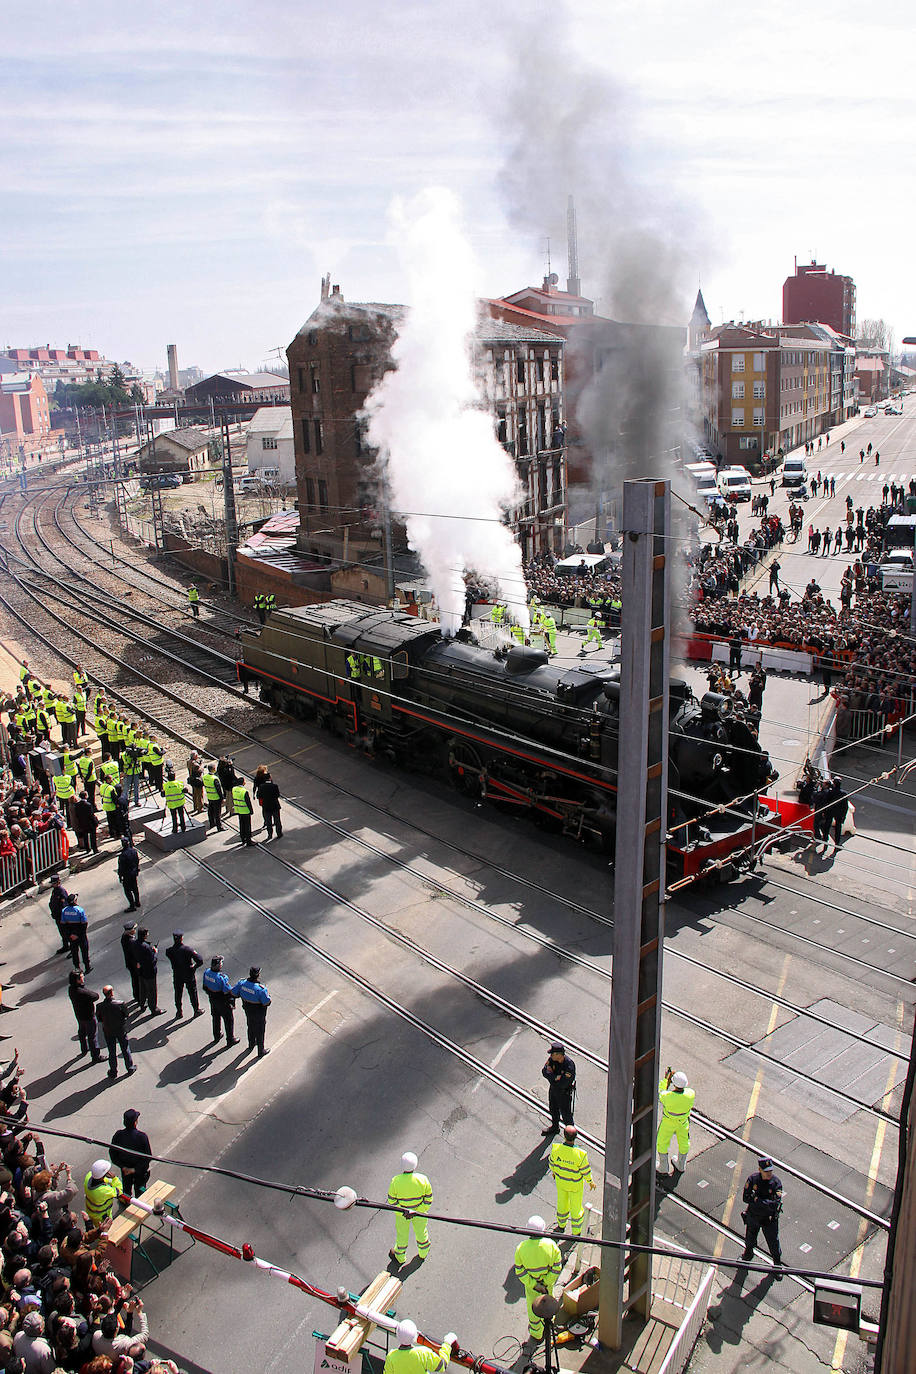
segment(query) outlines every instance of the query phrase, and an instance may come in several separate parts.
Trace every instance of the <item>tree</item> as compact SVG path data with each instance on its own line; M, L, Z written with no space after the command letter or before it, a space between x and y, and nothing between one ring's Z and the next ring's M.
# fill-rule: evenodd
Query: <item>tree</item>
M858 330L857 344L864 349L886 352L892 356L895 349L895 339L893 328L882 318L865 318L860 322Z
M130 398L135 404L142 405L145 403L145 397L143 391L138 382L134 382L131 387L130 392Z

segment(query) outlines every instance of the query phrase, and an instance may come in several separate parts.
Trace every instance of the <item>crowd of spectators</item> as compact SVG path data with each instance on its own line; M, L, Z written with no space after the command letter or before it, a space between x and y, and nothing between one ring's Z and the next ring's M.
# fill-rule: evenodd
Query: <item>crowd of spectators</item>
M67 1163L49 1161L43 1141L28 1126L28 1106L17 1052L0 1074L0 1108L6 1124L0 1125L0 1371L9 1374L179 1374L174 1363L152 1357L147 1351L148 1323L139 1294L116 1274L105 1252L105 1225L91 1226L88 1215L74 1210L80 1190Z
M540 602L564 608L576 606L589 608L597 600L608 601L620 598L621 582L619 572L613 569L601 574L589 574L584 563L580 572L558 574L555 569L556 561L550 553L537 556L523 566L529 597L536 596Z
M46 795L38 782L28 783L25 778L11 771L5 775L0 792L0 863L15 862L18 854L25 854L28 874L31 878L31 859L29 842L36 837L49 831L60 831L66 828L66 821L55 802Z

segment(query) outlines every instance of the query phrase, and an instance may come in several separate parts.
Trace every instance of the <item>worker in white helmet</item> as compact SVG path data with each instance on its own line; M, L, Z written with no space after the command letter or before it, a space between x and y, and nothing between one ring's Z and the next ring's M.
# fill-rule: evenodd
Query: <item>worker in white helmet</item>
M659 1121L657 1137L657 1172L664 1177L669 1174L669 1154L672 1138L676 1138L677 1150L674 1160L674 1169L679 1173L684 1171L689 1149L689 1117L695 1102L695 1091L689 1087L687 1075L682 1071L675 1071L669 1066L659 1085Z
M546 1223L543 1217L536 1215L528 1219L527 1230L537 1233L523 1239L516 1248L514 1270L525 1290L530 1342L536 1345L544 1336L544 1320L534 1310L534 1302L544 1293L550 1294L561 1271L562 1261L561 1253L555 1241L546 1234Z
M403 1209L395 1212L396 1244L388 1254L398 1268L405 1263L411 1223L414 1229L419 1259L423 1262L428 1254L430 1246L425 1213L429 1211L433 1201L433 1194L429 1180L424 1174L417 1172L418 1157L414 1152L405 1152L401 1158L402 1171L392 1178L388 1192L388 1204Z
M447 1334L438 1350L425 1346L417 1346L418 1328L412 1320L406 1319L398 1323L396 1330L397 1347L389 1351L384 1364L383 1374L423 1374L427 1371L442 1371L448 1368L452 1349L457 1343L457 1337L452 1333Z

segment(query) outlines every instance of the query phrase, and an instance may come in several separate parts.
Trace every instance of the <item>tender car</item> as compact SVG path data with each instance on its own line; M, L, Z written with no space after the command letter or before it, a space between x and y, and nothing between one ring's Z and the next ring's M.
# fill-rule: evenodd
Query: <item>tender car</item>
M877 417L878 411L876 406L870 406L865 410L864 415L865 418L873 418Z

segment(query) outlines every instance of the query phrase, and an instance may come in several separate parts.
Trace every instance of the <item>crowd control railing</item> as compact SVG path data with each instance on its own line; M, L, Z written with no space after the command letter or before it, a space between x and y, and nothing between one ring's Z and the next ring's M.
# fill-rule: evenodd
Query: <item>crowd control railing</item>
M25 887L36 882L43 876L65 865L69 856L69 838L65 830L52 829L35 836L19 849L15 855L0 857L0 899L11 896Z
M709 1304L711 1288L715 1272L714 1267L708 1267L704 1275L697 1293L686 1312L662 1364L657 1374L680 1374L686 1367L705 1321Z

